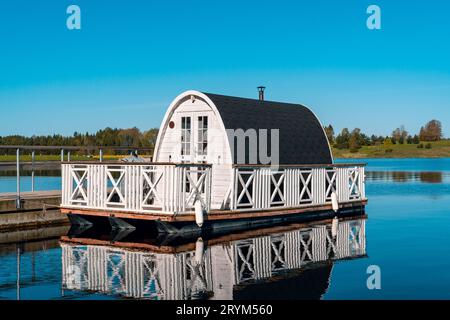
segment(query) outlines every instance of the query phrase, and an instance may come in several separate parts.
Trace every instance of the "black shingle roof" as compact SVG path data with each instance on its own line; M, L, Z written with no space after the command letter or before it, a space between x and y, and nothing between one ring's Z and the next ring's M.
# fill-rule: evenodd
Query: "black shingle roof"
M243 129L244 131L250 129L279 129L279 164L331 164L332 160L327 139L321 126L318 120L315 116L307 107L297 104L284 103L219 95L215 94L205 93L213 102L217 108L224 123L226 129ZM237 163L236 155L233 163Z

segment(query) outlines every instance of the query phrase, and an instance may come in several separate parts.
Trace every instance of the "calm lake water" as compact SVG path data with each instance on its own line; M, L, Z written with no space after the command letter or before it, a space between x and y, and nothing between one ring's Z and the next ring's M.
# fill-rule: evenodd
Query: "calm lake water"
M368 220L355 219L339 223L337 234L333 234L331 225L291 226L276 230L263 230L247 234L234 234L232 240L225 237L207 245L195 239L175 242L169 239L147 239L138 243L139 249L130 237L125 245L119 236L116 248L103 246L112 239L106 237L81 235L77 245L55 239L17 244L0 245L0 299L118 299L128 297L141 297L151 299L231 298L238 299L254 298L371 299L450 299L450 259L448 255L450 244L450 159L359 159L354 162L368 162L366 190L369 201L366 211ZM372 265L380 266L381 274L381 290L367 289L367 268ZM41 186L59 186L59 178L43 177ZM8 189L9 177L1 177L0 192ZM301 248L290 246L293 240L302 243ZM0 242L7 236L0 234ZM170 253L176 247L179 253ZM20 266L20 278L16 277Z

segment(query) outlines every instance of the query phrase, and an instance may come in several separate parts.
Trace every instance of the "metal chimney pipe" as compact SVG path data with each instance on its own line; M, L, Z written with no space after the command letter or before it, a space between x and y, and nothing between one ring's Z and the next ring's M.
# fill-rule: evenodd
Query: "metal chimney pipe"
M264 92L266 88L267 87L261 86L260 86L256 89L258 89L259 95L259 99L260 101L264 101Z

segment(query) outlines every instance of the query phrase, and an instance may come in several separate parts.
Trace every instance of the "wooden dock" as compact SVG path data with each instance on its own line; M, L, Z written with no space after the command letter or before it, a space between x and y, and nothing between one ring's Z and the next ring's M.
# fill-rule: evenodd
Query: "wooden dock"
M0 193L0 213L5 212L24 211L37 210L41 210L47 208L55 207L59 207L61 199L61 190L53 190L51 191L46 191L24 192L20 193L21 205L21 209L16 209L16 201L17 197L16 193Z
M36 170L60 170L61 161L37 161L33 162L29 161L22 161L24 162L20 162L20 166L21 170L29 170L27 171ZM0 162L0 170L3 171L15 171L17 166L17 162L11 162L7 161L9 162Z
M21 205L20 209L16 209L16 193L0 193L0 230L12 230L45 226L67 224L68 220L66 215L60 212L59 207L61 199L61 191L58 190L54 191L48 191L26 192L20 193Z

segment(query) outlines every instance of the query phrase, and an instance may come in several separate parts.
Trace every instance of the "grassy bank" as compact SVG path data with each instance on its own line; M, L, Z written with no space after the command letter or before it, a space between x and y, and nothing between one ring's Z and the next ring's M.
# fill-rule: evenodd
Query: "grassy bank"
M425 148L427 142L422 142L424 148L420 148L418 148L416 144L398 144L386 146L382 145L376 146L364 146L356 152L354 154L347 149L339 149L333 148L333 154L335 158L442 158L446 157L450 158L450 139L437 142L431 142L431 148L429 149Z
M386 146L382 145L374 146L364 146L356 152L352 152L348 149L341 149L333 148L333 154L335 158L450 158L450 140L444 140L437 142L431 142L431 148L429 149L425 148L426 142L422 142L423 148L418 148L416 144L398 144ZM35 160L38 161L60 161L60 155L36 155ZM98 155L89 157L87 156L71 155L71 161L92 161L99 160ZM16 161L15 155L0 155L0 162L12 162ZM104 160L117 160L124 156L120 156L104 155ZM22 155L19 159L23 162L31 162L31 155ZM67 160L67 154L64 159Z

